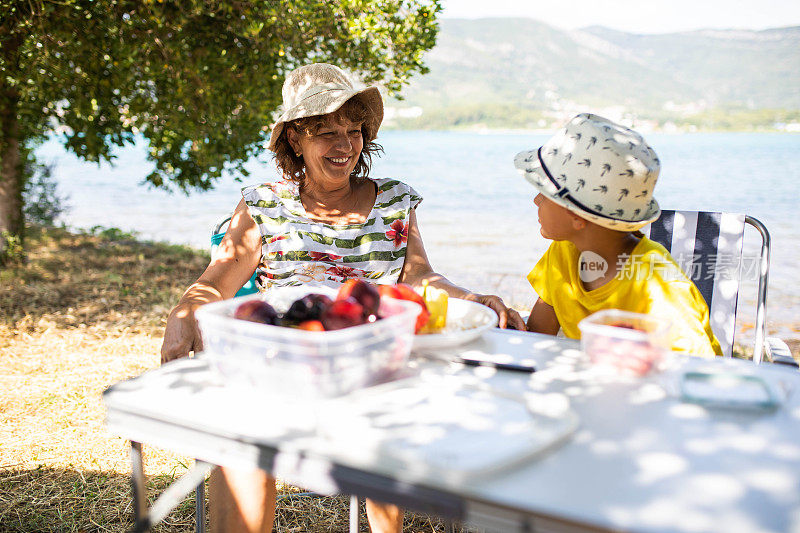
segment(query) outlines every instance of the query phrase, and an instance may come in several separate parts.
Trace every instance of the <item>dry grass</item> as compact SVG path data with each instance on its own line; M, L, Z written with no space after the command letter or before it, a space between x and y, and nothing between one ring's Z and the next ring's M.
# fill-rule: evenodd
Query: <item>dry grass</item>
M157 366L164 317L188 284L196 278L209 260L206 254L184 247L142 242L113 229L89 234L72 234L61 229L30 230L28 264L0 271L0 483L0 532L59 531L123 531L131 526L128 443L104 431L101 392L111 384ZM282 486L276 521L276 531L347 531L348 498L299 498L289 496L299 489ZM189 467L192 459L145 446L146 469L150 493L155 495ZM194 499L188 497L155 531L190 531L194 526ZM444 531L444 525L434 519L408 513L405 531ZM361 527L367 529L362 507Z

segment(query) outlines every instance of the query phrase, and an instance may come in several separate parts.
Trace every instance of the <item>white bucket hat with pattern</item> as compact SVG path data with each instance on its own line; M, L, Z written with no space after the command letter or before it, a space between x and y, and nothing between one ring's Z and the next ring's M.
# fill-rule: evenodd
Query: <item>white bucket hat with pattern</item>
M660 217L660 208L653 196L653 190L659 175L660 163L656 153L637 132L596 115L585 113L576 116L563 128L537 150L519 152L515 158L515 167L546 197L586 220L607 228L620 231L635 231Z
M383 117L383 100L377 87L366 87L340 68L327 63L316 63L297 68L288 74L282 89L282 115L272 127L269 145L270 151L275 151L276 144L285 123L301 118L323 115L335 112L353 97L358 97L365 105L369 113L368 118L364 126L366 137L363 141L368 142L375 139Z

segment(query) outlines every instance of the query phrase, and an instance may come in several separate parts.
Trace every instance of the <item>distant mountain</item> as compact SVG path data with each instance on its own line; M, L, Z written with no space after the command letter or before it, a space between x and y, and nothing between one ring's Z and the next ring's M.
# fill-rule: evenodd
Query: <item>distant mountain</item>
M774 108L800 110L800 26L759 31L709 30L659 35L637 35L595 26L571 31L561 30L538 21L526 19L493 18L473 20L441 19L437 46L427 54L428 75L416 77L403 93L405 101L395 105L402 107L419 106L424 114L441 113L446 109L473 108L477 105L508 106L536 111L556 110L576 104L587 106L621 106L637 112L661 113L666 109L736 107L751 109Z
M694 98L702 97L713 105L728 104L741 104L751 107L800 109L800 27L777 28L759 31L727 30L706 30L664 35L633 35L597 27L581 30L621 49L630 50L639 58L646 58L648 65L663 76L690 87Z

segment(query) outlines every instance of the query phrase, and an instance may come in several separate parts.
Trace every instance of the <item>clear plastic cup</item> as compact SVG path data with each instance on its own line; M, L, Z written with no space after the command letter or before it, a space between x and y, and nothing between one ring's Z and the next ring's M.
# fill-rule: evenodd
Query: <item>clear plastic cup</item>
M670 350L669 337L671 321L648 315L612 309L597 312L582 320L578 325L581 332L582 349L594 364L610 367L622 373L642 376L657 368L665 355Z

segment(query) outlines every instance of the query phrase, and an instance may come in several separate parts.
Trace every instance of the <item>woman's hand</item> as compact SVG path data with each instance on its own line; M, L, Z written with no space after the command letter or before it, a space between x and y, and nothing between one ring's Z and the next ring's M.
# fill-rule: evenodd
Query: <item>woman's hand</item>
M189 356L192 351L196 353L202 350L202 341L200 331L194 316L192 306L186 305L178 305L172 311L168 317L161 349L161 364L180 358Z
M491 295L473 294L471 293L464 296L463 299L476 302L484 305L490 308L496 312L499 318L498 327L505 329L511 329L525 331L526 327L525 322L516 310L507 307L499 296Z

